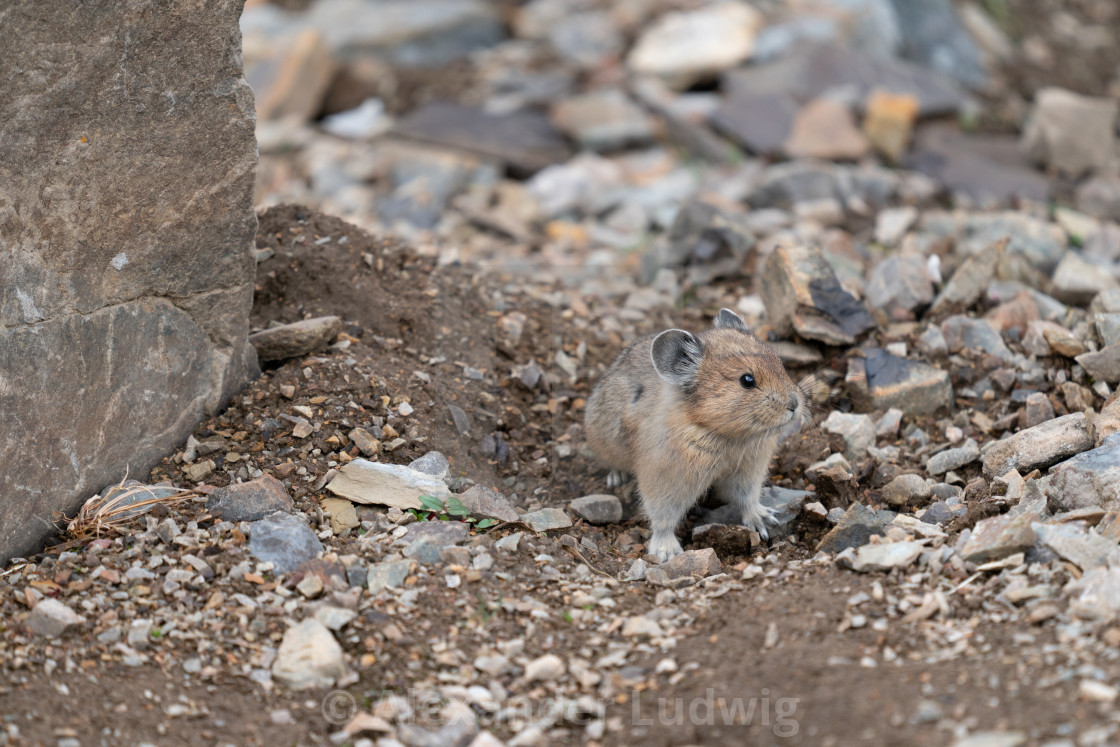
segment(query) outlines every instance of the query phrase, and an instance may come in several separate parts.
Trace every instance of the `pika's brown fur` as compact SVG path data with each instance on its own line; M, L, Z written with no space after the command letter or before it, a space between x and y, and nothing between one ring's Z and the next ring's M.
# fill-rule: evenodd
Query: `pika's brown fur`
M613 470L607 483L619 485L627 472L636 475L644 509L653 531L649 552L664 560L682 551L674 531L690 507L712 486L726 500L742 507L743 521L766 538L771 511L759 503L760 491L782 427L802 415L804 398L772 350L751 335L740 317L725 308L717 317L713 327L697 334L675 329L638 339L622 351L594 390L588 402L585 421L588 443L594 455Z

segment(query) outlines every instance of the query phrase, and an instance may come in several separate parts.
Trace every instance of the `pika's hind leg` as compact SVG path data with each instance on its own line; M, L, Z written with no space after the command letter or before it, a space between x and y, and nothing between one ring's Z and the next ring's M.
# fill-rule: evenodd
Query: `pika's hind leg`
M776 510L763 505L760 500L762 483L765 476L765 469L756 471L748 469L728 475L716 484L717 493L726 501L738 507L741 512L743 524L757 532L763 540L769 539L769 524L776 524Z
M630 474L621 470L611 470L608 474L606 480L607 486L611 488L620 487L630 479Z

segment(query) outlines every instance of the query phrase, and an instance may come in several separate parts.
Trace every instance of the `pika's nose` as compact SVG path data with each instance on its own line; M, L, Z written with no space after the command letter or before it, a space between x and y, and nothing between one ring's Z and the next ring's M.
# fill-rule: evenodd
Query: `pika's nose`
M800 396L796 393L791 392L788 396L787 401L787 405L788 409L792 412L797 410L801 406L801 401Z

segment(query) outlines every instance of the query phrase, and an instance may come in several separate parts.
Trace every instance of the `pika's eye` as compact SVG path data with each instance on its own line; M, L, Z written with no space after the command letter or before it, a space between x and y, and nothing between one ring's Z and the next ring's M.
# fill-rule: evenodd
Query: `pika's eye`
M742 375L739 380L742 387L746 389L750 389L756 387L756 382L754 378L751 374L747 373Z

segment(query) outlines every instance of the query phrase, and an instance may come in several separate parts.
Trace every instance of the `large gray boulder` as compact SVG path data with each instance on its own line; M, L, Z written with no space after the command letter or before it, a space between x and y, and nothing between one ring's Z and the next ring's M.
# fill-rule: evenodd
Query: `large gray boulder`
M257 369L256 355L246 341L253 290L255 123L253 95L243 79L238 22L243 0L126 4L97 0L47 10L36 2L0 5L0 57L6 61L0 109L0 411L0 561L34 550L51 529L51 520L125 475L142 475L184 440L202 417L219 409Z

